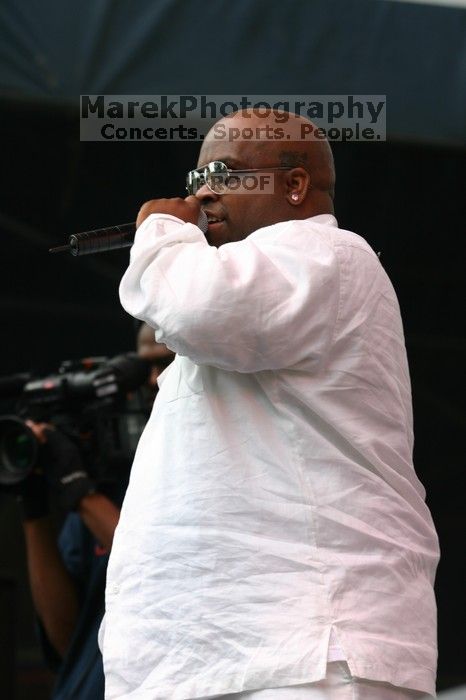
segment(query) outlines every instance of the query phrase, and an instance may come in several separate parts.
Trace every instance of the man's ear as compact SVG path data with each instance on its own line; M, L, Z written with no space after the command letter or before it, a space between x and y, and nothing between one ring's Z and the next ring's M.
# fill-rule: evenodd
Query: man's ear
M289 203L293 206L298 206L304 201L311 186L310 181L310 174L303 168L297 167L288 171L285 176L286 196Z

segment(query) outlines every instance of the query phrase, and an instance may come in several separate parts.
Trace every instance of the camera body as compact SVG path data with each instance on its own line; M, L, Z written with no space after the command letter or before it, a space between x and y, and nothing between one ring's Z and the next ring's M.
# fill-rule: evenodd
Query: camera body
M114 482L122 471L129 469L141 434L150 413L151 405L145 394L144 385L150 373L151 364L134 353L127 353L113 358L95 357L63 362L56 374L41 378L32 378L25 374L0 381L0 397L16 392L14 415L0 416L0 484L9 485L21 482L37 464L39 453L37 440L25 421L30 419L36 422L47 422L52 424L76 443L79 448L85 465L96 483Z

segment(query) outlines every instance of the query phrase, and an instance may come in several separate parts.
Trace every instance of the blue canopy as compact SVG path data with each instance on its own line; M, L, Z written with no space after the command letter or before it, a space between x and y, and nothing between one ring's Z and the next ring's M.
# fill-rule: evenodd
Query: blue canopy
M80 94L246 94L297 95L348 94L387 95L387 132L390 139L458 144L466 142L466 12L465 8L379 0L218 0L201 4L190 0L81 0L77 2L58 0L4 0L0 8L0 95L76 103Z

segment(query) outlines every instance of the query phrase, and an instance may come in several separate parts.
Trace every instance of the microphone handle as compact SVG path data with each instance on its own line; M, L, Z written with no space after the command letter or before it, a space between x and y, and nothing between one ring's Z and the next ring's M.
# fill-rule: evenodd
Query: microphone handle
M102 228L71 235L69 241L69 247L71 254L75 256L108 251L132 246L134 239L136 228L135 222L119 225L108 228Z
M136 223L130 223L73 234L69 237L69 244L49 249L49 252L55 253L60 252L69 251L73 256L77 256L129 247L133 245L136 228ZM201 210L199 216L197 225L203 233L206 233L208 226L208 221L205 212Z

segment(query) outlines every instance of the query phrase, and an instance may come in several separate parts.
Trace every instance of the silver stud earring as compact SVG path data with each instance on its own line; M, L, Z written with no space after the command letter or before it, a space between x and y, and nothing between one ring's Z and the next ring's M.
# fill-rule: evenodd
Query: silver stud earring
M299 196L298 193L295 192L291 194L291 196L292 200L296 202L297 201L299 200Z

